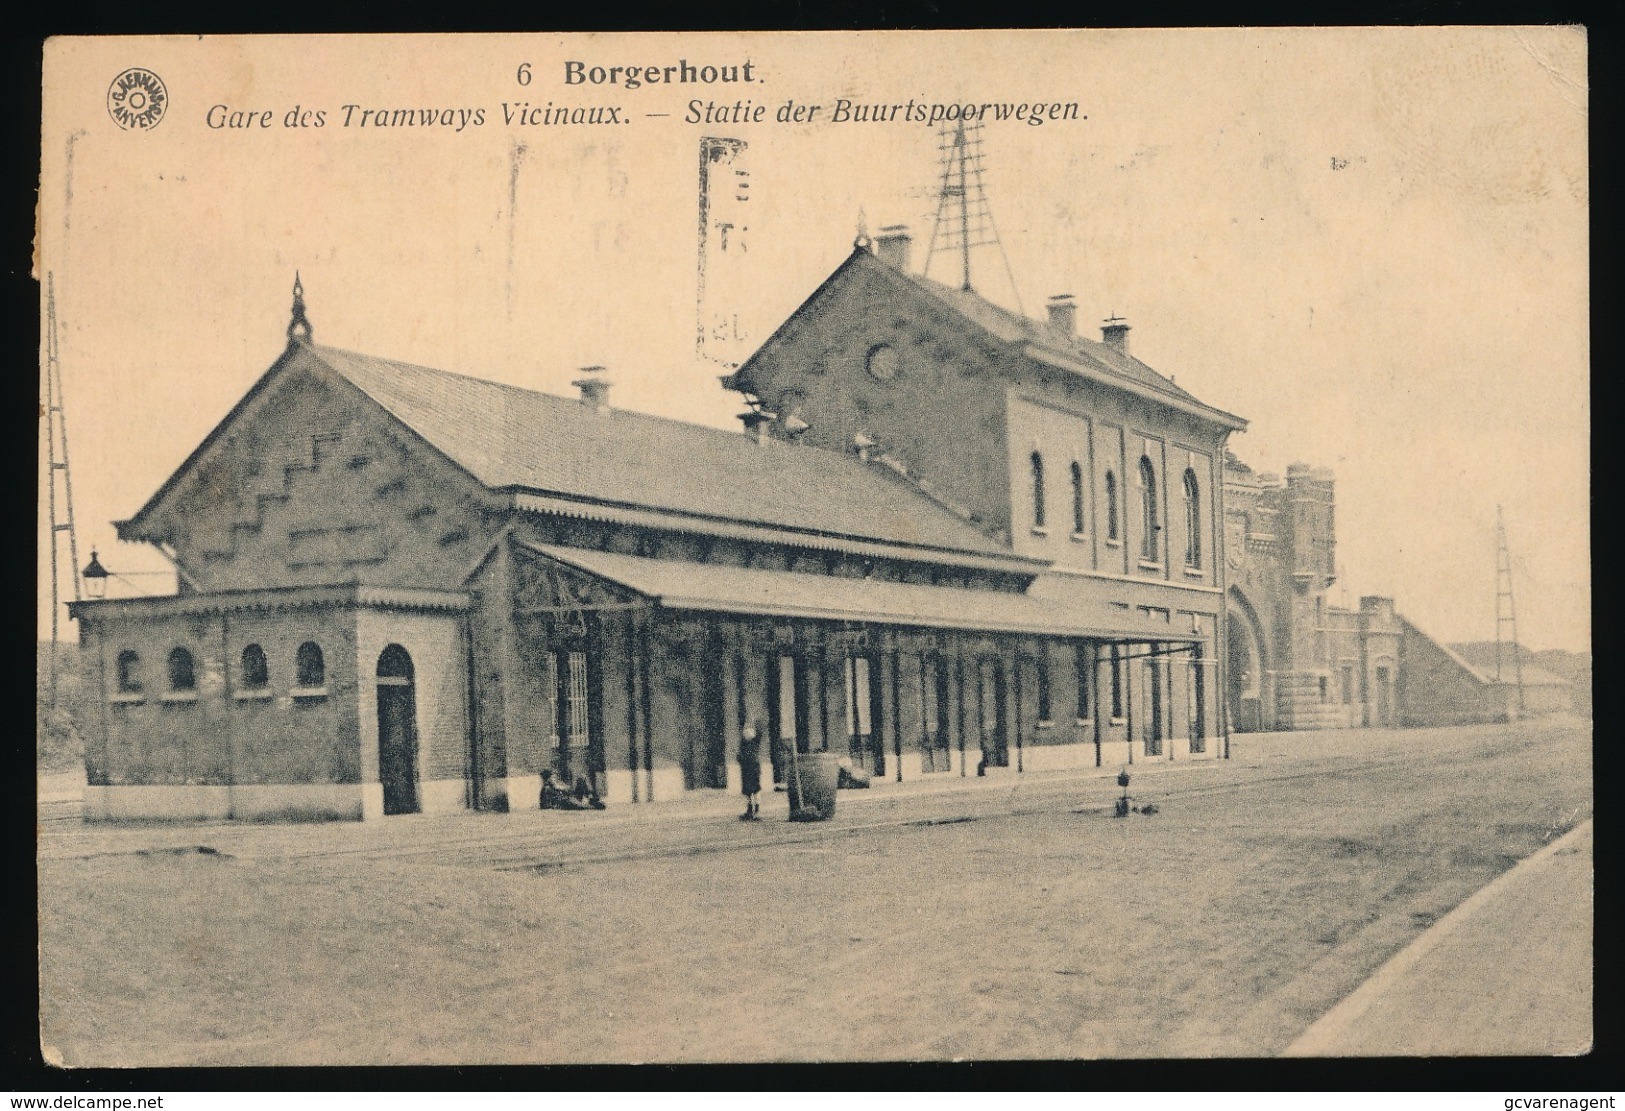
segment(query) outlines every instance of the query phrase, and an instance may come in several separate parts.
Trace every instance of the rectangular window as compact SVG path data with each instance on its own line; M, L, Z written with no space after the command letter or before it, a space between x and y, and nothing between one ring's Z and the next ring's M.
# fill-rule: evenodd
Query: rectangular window
M585 652L569 652L568 657L568 704L569 740L572 747L586 746L588 740L587 687L587 658Z
M1353 704L1354 686L1355 679L1353 666L1344 666L1342 670L1342 703L1348 705Z
M1322 675L1318 677L1318 686L1319 698L1322 703L1329 702L1329 681L1327 676Z

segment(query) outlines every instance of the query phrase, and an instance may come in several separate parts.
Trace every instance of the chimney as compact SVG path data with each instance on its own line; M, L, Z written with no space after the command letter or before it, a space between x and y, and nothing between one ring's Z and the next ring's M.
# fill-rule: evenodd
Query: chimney
M907 272L909 267L912 238L906 225L893 225L882 228L876 240L876 253L880 259L899 271Z
M772 425L776 418L775 414L761 410L752 410L738 415L738 419L743 423L746 436L761 444L765 444L772 438L770 430Z
M1103 322L1101 330L1103 342L1125 355L1129 354L1127 335L1130 330L1130 325L1122 318L1114 315Z
M1071 294L1062 294L1050 297L1047 305L1050 328L1070 338L1076 334L1076 306Z
M870 461L877 445L875 440L864 431L860 430L854 435L853 444L860 460L866 463Z
M606 368L599 366L582 367L582 376L571 383L580 390L580 401L585 405L592 407L601 413L609 410L608 395L611 383L600 376Z

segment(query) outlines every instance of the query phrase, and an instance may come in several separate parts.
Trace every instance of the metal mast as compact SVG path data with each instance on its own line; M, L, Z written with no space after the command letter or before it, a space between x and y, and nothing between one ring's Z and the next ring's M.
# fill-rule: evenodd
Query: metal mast
M1503 658L1507 650L1503 629L1510 629L1510 648L1512 668L1517 688L1517 709L1521 716L1525 709L1521 662L1521 647L1518 639L1510 555L1501 507L1497 505L1497 590L1496 613L1496 682L1501 683L1503 676Z
M932 262L938 251L959 256L961 289L971 290L971 249L983 246L997 246L1019 310L1022 304L1008 259L998 235L986 194L983 175L982 123L959 121L953 124L942 124L939 136L940 172L937 209L923 273L929 275Z
M48 511L50 530L51 614L51 635L49 651L49 685L51 706L57 705L57 646L62 606L67 600L63 597L59 567L60 532L67 532L69 549L69 574L73 587L73 601L81 597L66 423L62 389L53 273L47 272L46 391Z

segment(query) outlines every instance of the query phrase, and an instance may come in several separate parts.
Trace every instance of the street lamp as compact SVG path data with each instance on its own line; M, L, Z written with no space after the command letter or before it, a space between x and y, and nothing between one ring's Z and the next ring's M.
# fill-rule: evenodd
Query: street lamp
M101 599L105 597L107 583L110 573L99 561L96 550L93 549L90 561L81 572L86 592L91 599Z

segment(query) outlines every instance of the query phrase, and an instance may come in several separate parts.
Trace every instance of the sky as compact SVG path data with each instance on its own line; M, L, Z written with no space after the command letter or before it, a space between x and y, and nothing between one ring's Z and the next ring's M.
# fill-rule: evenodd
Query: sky
M1115 313L1131 322L1133 352L1206 402L1250 420L1231 448L1259 472L1306 461L1337 476L1338 602L1378 593L1443 641L1494 639L1497 506L1510 542L1521 640L1530 647L1590 650L1587 40L1573 28L1383 28L670 35L53 39L46 48L37 270L53 274L81 564L96 547L118 594L173 589L158 552L116 542L111 522L135 513L281 352L296 269L318 342L569 395L583 365L607 366L614 405L732 428L742 405L694 350L700 138L742 138L751 185L749 247L733 286L745 335L760 343L849 253L859 226L910 225L919 267L938 206L937 134L925 121L835 122L837 104L1076 103L1075 120L986 122L984 184L1001 245L973 253L972 284L989 299L1039 316L1048 295L1073 293L1083 328ZM122 129L108 110L109 85L130 66L157 73L168 93L163 117L149 129ZM751 66L752 83L608 85L610 66L679 66ZM618 125L525 126L505 123L504 106L618 107ZM363 110L430 109L449 125L382 128L358 123ZM759 108L761 122L691 123L692 103ZM603 68L606 84L567 84L568 61ZM269 127L210 127L236 113L271 113ZM822 110L801 123L776 120L788 102ZM42 569L39 618L49 635L49 580ZM930 275L950 279L955 261L937 255ZM293 110L324 126L284 127ZM42 499L39 557L49 559Z

